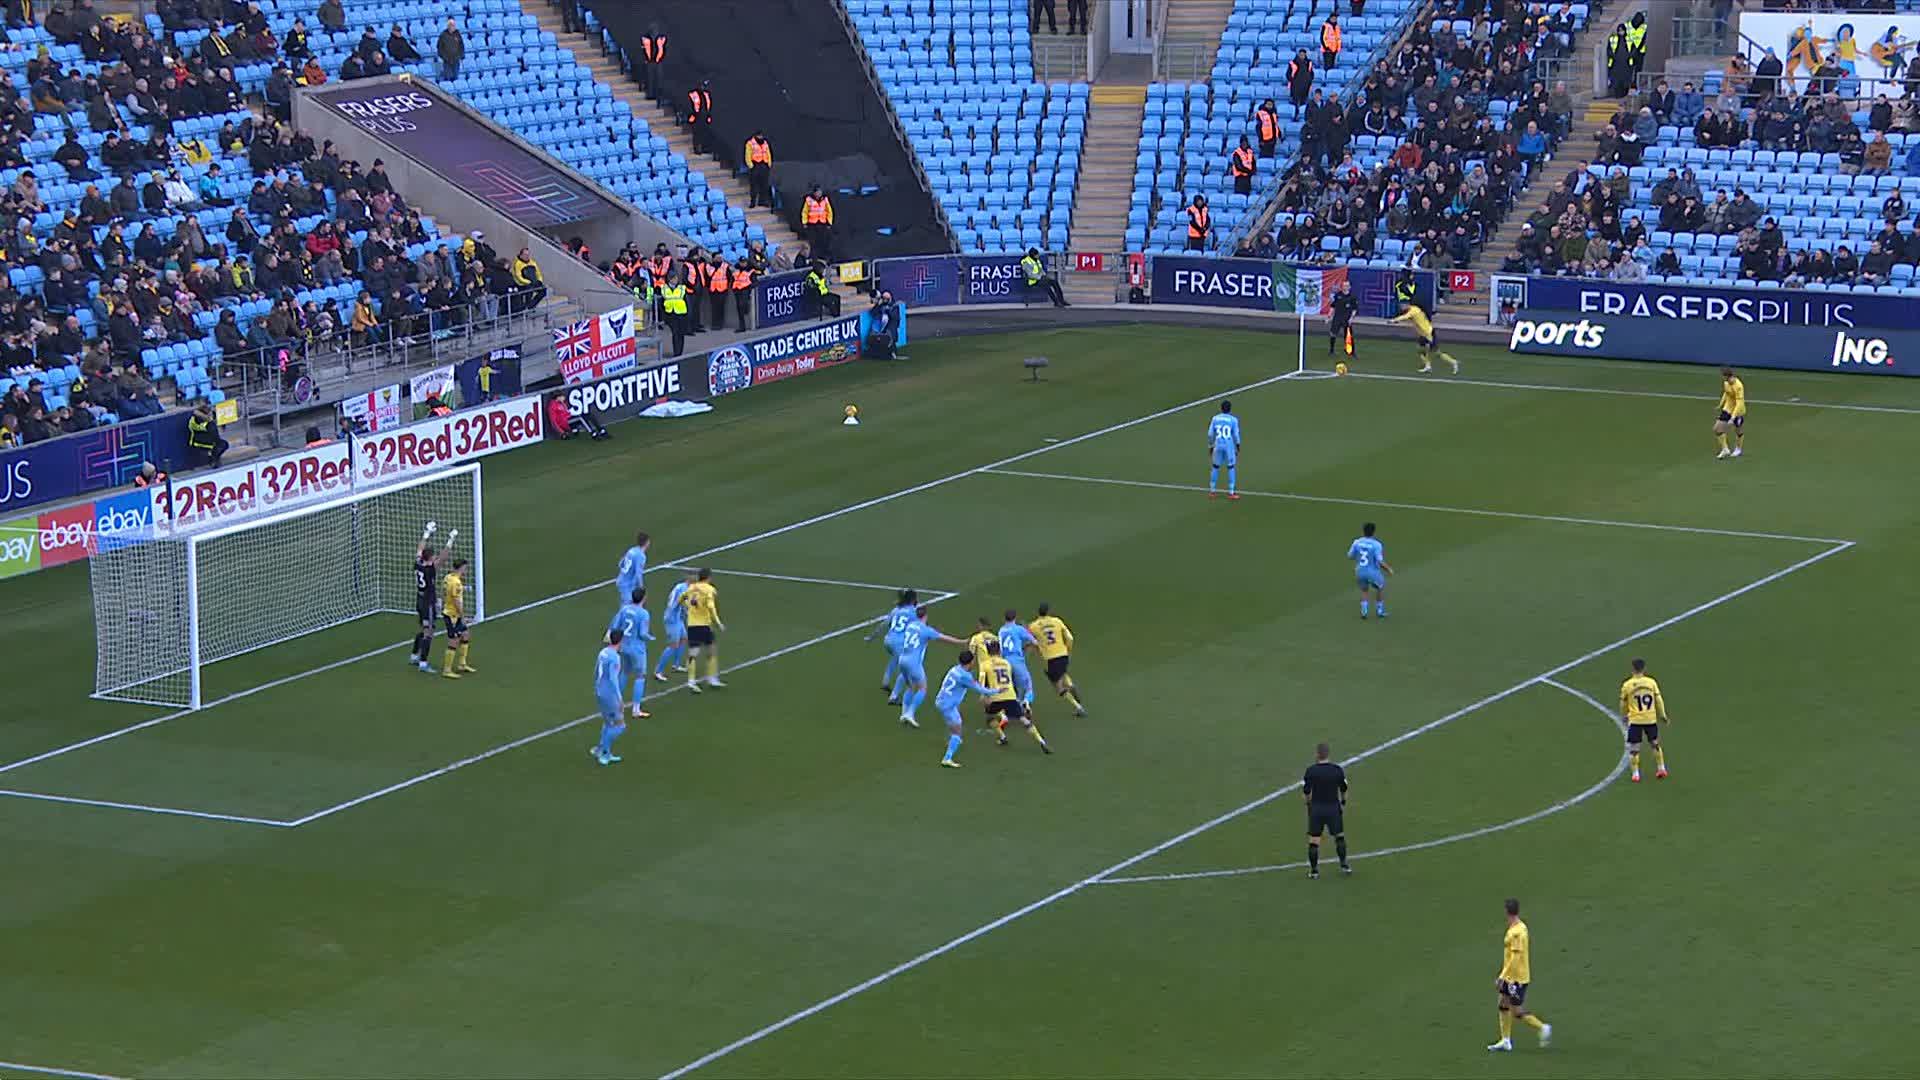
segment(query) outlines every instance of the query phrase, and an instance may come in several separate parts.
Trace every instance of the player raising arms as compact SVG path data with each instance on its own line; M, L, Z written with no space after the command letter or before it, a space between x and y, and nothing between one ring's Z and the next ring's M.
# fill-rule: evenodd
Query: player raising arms
M646 570L650 537L646 531L638 531L634 543L623 555L617 567L615 582L620 604L625 604L635 588L641 585Z
M613 742L626 728L622 713L621 690L624 681L625 666L621 655L622 631L616 627L608 632L603 648L598 653L595 670L595 693L602 722L602 728L599 740L589 751L598 764L604 766L621 761L620 757L612 753ZM636 707L638 701L636 685Z
M431 672L430 651L439 596L437 585L438 567L443 560L449 557L458 535L458 529L450 531L445 546L436 553L431 546L431 539L438 527L436 522L429 521L425 528L415 561L416 609L419 624L408 661L422 672Z
M1395 323L1409 324L1415 332L1419 346L1421 366L1418 373L1429 373L1432 369L1432 360L1436 355L1447 361L1453 373L1457 374L1460 369L1460 362L1449 354L1437 350L1437 342L1433 325L1427 314L1419 305L1409 302L1400 314L1389 320Z
M1369 596L1377 607L1379 616L1384 619L1388 614L1384 604L1385 575L1393 574L1391 566L1384 560L1383 545L1375 536L1376 526L1371 522L1365 522L1362 529L1362 535L1351 542L1347 556L1355 565L1356 582L1361 596L1361 619L1369 618Z
M1520 917L1519 900L1510 898L1504 902L1508 925L1504 935L1503 962L1496 979L1499 1039L1486 1047L1489 1051L1504 1052L1513 1050L1511 1035L1513 1020L1519 1018L1538 1031L1540 1046L1550 1045L1552 1026L1526 1009L1525 1000L1530 982L1530 931Z
M618 645L624 672L631 682L631 711L633 718L644 719L650 716L642 707L647 671L646 642L653 640L650 630L650 616L644 606L646 591L644 587L636 587L630 594L629 601L617 609L609 625L607 641Z
M909 625L917 619L917 592L912 589L901 589L898 595L898 601L878 627L863 637L863 641L870 641L876 636L884 634L883 644L888 656L880 688L889 693L888 704L899 704L903 702L903 680L899 664L899 650L904 632Z
M1241 430L1239 418L1233 414L1231 401L1222 400L1219 412L1209 421L1207 436L1210 458L1209 498L1217 497L1217 485L1221 466L1227 468L1230 500L1237 500L1237 457L1241 442Z
M1049 603L1040 603L1037 608L1037 618L1027 627L1037 640L1042 657L1046 661L1045 674L1058 694L1073 705L1076 716L1086 716L1086 711L1077 692L1077 685L1068 671L1074 636L1063 620L1051 614Z
M1002 654L998 639L989 641L986 645L988 656L984 680L991 692L987 705L989 716L996 718L992 724L998 736L998 745L1007 746L1006 724L1010 720L1018 721L1026 728L1045 753L1051 754L1050 747L1031 718L1016 691L1012 666Z
M1656 779L1665 779L1668 774L1664 753L1659 740L1659 725L1669 721L1661 689L1656 681L1645 673L1645 659L1635 658L1631 663L1632 674L1621 684L1620 703L1623 718L1627 726L1627 745L1631 766L1631 782L1641 783L1640 748L1643 740L1650 744L1656 760Z
M1747 405L1744 384L1731 367L1722 367L1720 373L1723 380L1722 392L1713 429L1718 447L1717 459L1743 456L1744 422L1747 411ZM1733 434L1733 447L1728 446L1728 432Z
M945 721L949 732L945 753L940 763L943 767L960 768L961 764L953 759L962 742L963 721L958 707L969 691L987 698L992 697L992 690L976 679L971 669L974 662L974 654L970 651L963 651L945 675L935 698L935 707Z
M925 655L928 645L935 640L951 644L960 644L962 640L942 633L925 621L927 606L915 608L914 617L902 631L900 643L897 650L899 677L903 683L901 723L918 728L916 713L919 706L925 700L928 690L928 682L925 670Z
M444 678L457 679L464 673L475 673L476 669L467 664L471 633L464 618L464 576L468 561L457 557L443 580L442 603L442 617L446 632L446 643L443 657L442 674Z
M663 682L668 680L666 672L670 664L677 665L675 670L686 670L687 636L686 613L680 602L687 589L697 581L697 570L687 569L683 580L674 585L667 596L663 612L663 625L666 641L654 672L654 679Z
M711 582L711 569L698 570L694 581L683 593L680 600L687 626L688 657L687 664L687 686L690 692L701 693L698 674L701 659L707 660L706 686L717 688L726 686L718 677L719 665L716 633L726 630L717 610L717 589Z

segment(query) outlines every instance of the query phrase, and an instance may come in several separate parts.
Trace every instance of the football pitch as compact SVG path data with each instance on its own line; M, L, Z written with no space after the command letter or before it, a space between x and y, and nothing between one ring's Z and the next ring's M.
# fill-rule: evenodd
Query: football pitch
M707 417L618 425L607 443L551 443L484 462L488 620L474 629L473 676L452 683L405 666L409 618L378 616L210 668L206 710L176 714L90 700L94 633L81 564L0 584L0 649L13 676L0 734L0 831L7 853L0 1077L1255 1076L1912 1076L1920 965L1907 925L1920 887L1911 619L1920 594L1920 380L1750 372L1747 456L1713 460L1713 368L1549 360L1461 347L1462 376L1418 376L1405 339L1363 340L1352 378L1295 378L1293 335L1133 326L917 343L909 363L859 365L725 399ZM936 768L946 735L930 705L908 730L878 690L884 653L861 639L903 585L937 599L929 620L951 635L1045 601L1073 627L1086 719L1040 688L1037 719L1056 752L991 744L970 702L961 771ZM616 596L609 578L636 528L652 533L654 616L679 564L714 568L728 687L695 697L664 683L619 745L621 765L595 767L592 668ZM1297 780L1321 739L1351 768L1354 875L1307 881ZM1555 1025L1554 1046L1490 1058L1503 898L1520 897L1534 937L1532 1007ZM1628 784L1613 699L1631 657L1643 655L1668 696L1670 779ZM1223 396L1245 424L1239 501L1207 498L1204 429ZM1345 548L1372 520L1394 565L1388 620L1361 620ZM284 572L265 564L250 602L271 603ZM1025 383L1021 358L1049 356L1046 382ZM927 665L936 680L958 649L935 644Z

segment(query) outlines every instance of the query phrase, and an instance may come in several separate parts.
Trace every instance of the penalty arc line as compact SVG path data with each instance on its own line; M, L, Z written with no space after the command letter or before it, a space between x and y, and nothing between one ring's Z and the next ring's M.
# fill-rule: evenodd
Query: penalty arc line
M1298 789L1298 782L1277 788L982 925L865 980L705 1054L663 1075L661 1080L676 1080L903 975L1027 916L1048 907L1204 833L1251 813ZM1348 759L1350 765L1384 752L1599 657L1716 608L1851 548L1855 543L1848 540L1592 650L1448 714L1378 744Z
M1214 401L1223 396L1241 394L1295 378L1299 372L1292 371L1221 391L1025 451L942 477L861 501L681 557L648 569L649 573L694 562L939 487L1050 452L1158 420ZM0 775L191 715L195 709L177 710L1 766ZM244 690L202 705L202 711L408 646L410 641L401 641ZM484 620L491 622L577 596L615 583L615 578L608 578L507 609Z
M1624 749L1611 770L1601 779L1577 794L1525 815L1496 824L1438 838L1380 849L1352 853L1351 860L1373 859L1431 849L1505 832L1549 817L1582 804L1614 784L1628 769L1631 758ZM1239 877L1305 868L1310 864L1303 860L1282 864L1271 864L1239 868L1104 878L1096 884L1104 886L1172 882ZM1538 685L1552 686L1590 705L1608 719L1618 731L1619 723L1612 710L1588 694L1551 678L1538 680Z

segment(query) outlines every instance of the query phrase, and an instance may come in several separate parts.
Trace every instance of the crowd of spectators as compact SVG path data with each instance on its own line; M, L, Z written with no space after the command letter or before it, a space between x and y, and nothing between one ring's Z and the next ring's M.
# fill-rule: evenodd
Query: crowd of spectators
M0 364L16 381L4 407L6 440L25 441L162 410L156 386L140 360L147 350L210 336L224 359L288 375L314 348L379 346L418 339L532 308L547 294L539 266L525 249L508 261L478 232L411 257L408 248L435 240L429 224L395 189L380 160L365 168L288 124L291 85L321 80L302 21L279 41L257 3L234 0L168 0L157 7L166 30L156 41L141 24L105 19L87 0L48 9L43 26L58 45L78 45L86 63L63 67L43 44L26 65L27 89L0 79L0 169L19 170L0 192ZM383 44L369 29L337 78L380 74L392 60L420 59L397 25ZM249 113L234 67L263 60L275 62L264 118ZM42 175L85 185L78 203L51 213L41 191ZM74 366L81 372L63 394L67 407L47 408L37 376ZM44 161L28 160L29 143L46 137L44 117L59 116L58 148ZM308 292L350 282L360 286L349 313ZM452 18L437 45L444 67L465 53ZM15 0L5 6L9 27L26 26L39 6ZM175 138L182 120L221 116L219 129ZM339 0L325 0L317 17L331 31L346 27ZM255 177L250 186L228 182L222 166ZM203 31L192 47L180 48L175 33ZM37 281L11 272L38 269Z
M1571 169L1528 219L1503 270L1640 281L1651 275L1681 275L1686 269L1676 249L1654 250L1649 232L1734 237L1734 277L1786 286L1888 284L1897 263L1920 263L1920 215L1911 217L1905 195L1897 188L1885 191L1877 213L1881 228L1864 243L1804 244L1789 236L1751 193L1738 186L1703 189L1693 168L1671 169L1647 191L1651 217L1633 211L1639 196L1630 172L1665 128L1692 129L1694 146L1710 150L1751 149L1836 155L1840 174L1886 176L1897 171L1891 133L1920 133L1920 111L1913 93L1897 98L1877 93L1865 107L1864 125L1859 122L1860 102L1848 99L1815 77L1797 94L1767 57L1755 68L1736 55L1717 95L1708 97L1687 80L1677 90L1664 78L1647 91L1631 95L1595 136L1594 156ZM1920 142L1898 162L1901 174L1920 177Z
M1407 263L1424 268L1465 267L1509 210L1531 174L1570 128L1572 103L1564 83L1549 88L1532 74L1539 59L1569 55L1576 27L1570 5L1529 7L1454 0L1414 27L1401 47L1374 65L1351 102L1343 103L1314 90L1305 109L1301 157L1279 190L1279 228L1248 240L1240 254L1322 262L1376 259L1381 234L1413 242ZM1355 158L1351 140L1362 134L1397 142L1387 159L1367 167ZM1489 107L1496 100L1509 106L1500 120ZM1470 32L1455 33L1455 19L1471 20ZM1341 237L1340 244L1326 245L1327 236Z

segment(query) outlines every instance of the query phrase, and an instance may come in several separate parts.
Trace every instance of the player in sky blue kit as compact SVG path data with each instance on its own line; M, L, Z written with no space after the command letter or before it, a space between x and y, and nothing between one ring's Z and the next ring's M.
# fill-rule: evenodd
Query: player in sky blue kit
M1377 606L1379 617L1384 618L1388 615L1384 602L1385 577L1394 572L1385 559L1383 545L1375 536L1376 527L1373 522L1363 523L1362 535L1351 542L1347 556L1355 565L1356 583L1361 595L1361 616L1364 620L1369 614L1369 596Z
M634 718L643 719L650 715L641 708L647 672L646 643L653 640L650 630L650 616L644 605L646 591L644 587L636 587L630 594L629 602L622 604L609 623L608 641L612 641L617 632L620 636L620 652L625 675L631 684L631 713Z
M993 692L976 678L971 669L974 659L972 651L961 652L956 662L945 675L935 698L935 707L947 724L949 735L944 756L940 763L943 767L956 768L961 767L954 757L962 742L963 721L959 709L960 704L970 691L989 698Z
M623 683L623 661L620 654L622 635L621 630L615 629L607 634L607 643L598 654L595 672L595 691L602 720L602 729L598 743L589 752L602 767L622 760L612 753L613 742L625 730L626 724L622 716L621 690Z
M1209 498L1216 497L1220 469L1224 466L1227 470L1230 500L1237 500L1237 457L1241 442L1241 432L1239 418L1233 415L1231 402L1222 400L1219 412L1209 421L1207 436L1211 465L1209 484Z
M684 670L687 647L687 630L684 610L679 601L691 583L697 579L697 571L689 569L682 580L674 585L668 594L663 615L663 625L666 641L653 674L656 680L663 682L669 680L666 671L671 663L676 670Z
M636 534L634 543L621 558L616 573L616 584L620 603L625 604L635 588L641 586L647 564L647 552L650 545L649 533L641 531Z
M925 621L926 606L916 608L913 620L903 629L897 653L899 677L904 683L904 693L901 699L902 711L900 719L902 723L917 728L917 709L927 696L928 682L925 670L925 653L928 646L934 640L952 644L961 644L962 640L942 633Z
M903 634L908 626L917 619L917 592L912 589L902 589L896 604L879 626L862 639L870 642L875 636L884 634L883 643L889 657L882 676L881 689L889 691L888 704L902 704L905 681L900 669L899 652Z
M1022 704L1030 710L1034 696L1031 675L1026 659L1026 649L1039 647L1038 640L1025 625L1019 622L1015 609L1005 609L1004 621L997 633L1002 655L1012 667L1016 691Z

